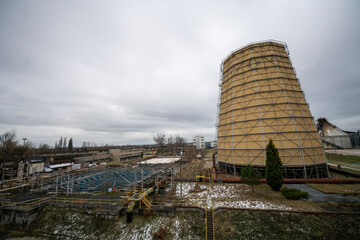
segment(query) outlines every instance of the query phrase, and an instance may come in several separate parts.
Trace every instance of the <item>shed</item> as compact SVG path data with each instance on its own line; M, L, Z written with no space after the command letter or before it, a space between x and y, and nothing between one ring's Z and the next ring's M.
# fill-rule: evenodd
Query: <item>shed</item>
M36 157L32 158L26 158L18 161L18 172L17 176L18 178L27 177L36 173L43 172L44 170L44 160L40 157Z

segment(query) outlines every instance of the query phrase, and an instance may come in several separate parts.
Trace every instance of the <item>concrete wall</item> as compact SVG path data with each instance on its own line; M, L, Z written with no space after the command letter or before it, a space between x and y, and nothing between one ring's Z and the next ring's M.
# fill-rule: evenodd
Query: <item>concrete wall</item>
M28 176L35 173L42 172L44 171L44 162L41 162L31 163L27 161L26 162L22 161L18 163L18 169L17 178L20 178L20 180L23 176L24 174L26 177ZM24 168L25 166L25 170Z
M110 149L109 152L111 155L112 161L117 162L119 162L120 161L121 151L120 149Z
M43 172L44 170L44 162L38 162L36 163L30 163L28 166L28 175L35 174L33 173Z
M142 157L143 150L135 150L131 149L127 150L115 149L110 149L109 152L111 155L112 161L119 162L122 160L129 159L133 158Z
M87 156L74 158L76 164L81 164L81 167L88 167L90 163L94 163L107 161L111 161L112 159L112 157L110 153L106 152L101 152L90 156Z
M205 143L204 136L196 136L194 137L193 138L193 144L196 148L197 150L201 149L205 149Z
M352 148L351 140L349 135L345 135L341 136L331 136L321 137L322 140L324 140L324 147L328 149L331 149L336 147L330 145L332 144L335 145L340 148ZM331 144L327 144L326 142L331 143Z

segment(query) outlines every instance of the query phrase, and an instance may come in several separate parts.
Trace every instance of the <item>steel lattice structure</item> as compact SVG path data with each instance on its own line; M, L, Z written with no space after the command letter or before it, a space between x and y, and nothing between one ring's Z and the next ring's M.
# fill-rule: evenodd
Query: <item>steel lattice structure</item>
M314 121L292 64L286 43L271 40L253 43L234 51L222 62L218 111L217 135L218 141L218 154L219 168L229 173L237 174L243 166L250 164L258 168L259 172L263 173L265 169L266 155L265 149L270 137L278 149L284 168L284 177L295 178L317 178L328 177L327 163L322 144L315 126Z

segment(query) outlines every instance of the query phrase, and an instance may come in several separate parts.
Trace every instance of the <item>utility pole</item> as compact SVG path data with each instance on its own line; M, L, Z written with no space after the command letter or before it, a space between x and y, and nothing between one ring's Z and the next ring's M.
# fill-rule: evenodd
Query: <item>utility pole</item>
M172 191L173 189L173 170L174 169L170 168L171 176L171 180L170 184Z
M57 196L58 186L58 176L56 176L56 194Z
M69 184L70 180L70 176L68 173L67 187L67 196L69 192L69 186L70 188Z
M136 191L136 170L134 170L134 194Z
M182 168L181 167L182 161L180 160L180 198L182 198L182 170L181 172Z
M40 190L41 194L43 190L43 176L41 176L41 192Z
M144 171L142 168L142 187L141 185L142 192L144 188L143 184L144 186Z

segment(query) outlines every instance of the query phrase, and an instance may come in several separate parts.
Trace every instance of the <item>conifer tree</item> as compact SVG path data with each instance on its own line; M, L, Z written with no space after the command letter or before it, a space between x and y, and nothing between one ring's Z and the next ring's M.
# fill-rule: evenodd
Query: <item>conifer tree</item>
M261 176L249 163L249 165L242 169L240 174L243 182L244 182L248 185L251 185L252 189L252 192L254 192L254 185L258 185L260 184L260 180Z
M283 171L282 162L280 158L278 150L274 144L273 143L271 139L266 147L266 167L265 176L267 184L275 191L279 191L282 186L283 182Z
M73 149L73 140L71 137L68 143L68 150L70 153Z

